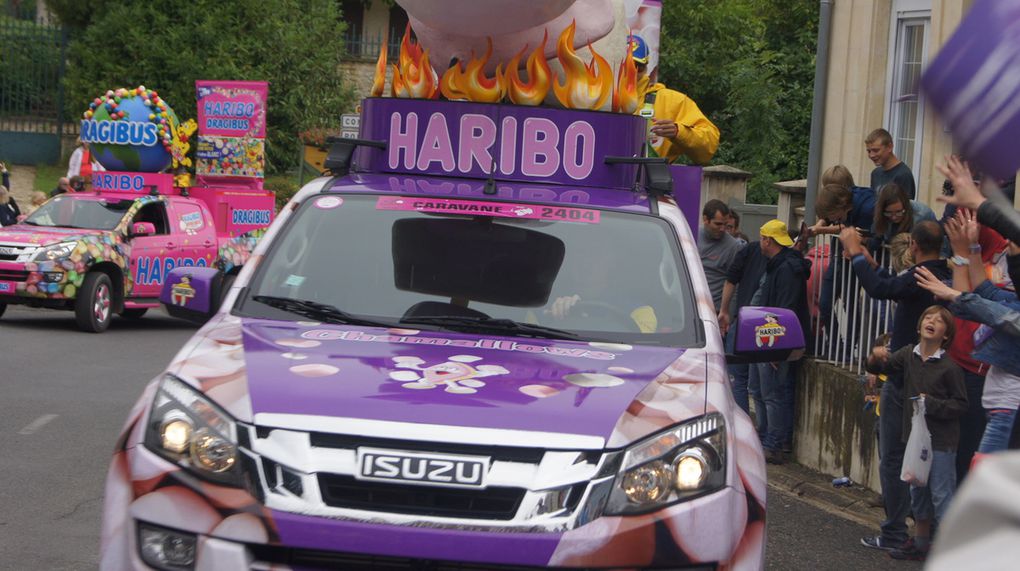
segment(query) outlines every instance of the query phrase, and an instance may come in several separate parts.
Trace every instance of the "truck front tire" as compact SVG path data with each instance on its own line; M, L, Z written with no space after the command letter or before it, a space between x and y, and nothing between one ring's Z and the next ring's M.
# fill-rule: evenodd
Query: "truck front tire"
M112 283L107 275L101 272L91 272L86 275L75 302L75 312L76 322L81 331L100 333L108 328L111 320L114 304Z

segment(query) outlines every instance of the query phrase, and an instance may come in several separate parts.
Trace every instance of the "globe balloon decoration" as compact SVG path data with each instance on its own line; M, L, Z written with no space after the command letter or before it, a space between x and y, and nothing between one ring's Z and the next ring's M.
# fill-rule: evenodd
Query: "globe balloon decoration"
M89 110L85 112L81 127L81 140L87 142L93 157L108 170L117 171L158 172L165 170L173 160L179 122L177 116L167 103L160 98L155 90L147 90L143 85L136 88L110 90L90 103Z

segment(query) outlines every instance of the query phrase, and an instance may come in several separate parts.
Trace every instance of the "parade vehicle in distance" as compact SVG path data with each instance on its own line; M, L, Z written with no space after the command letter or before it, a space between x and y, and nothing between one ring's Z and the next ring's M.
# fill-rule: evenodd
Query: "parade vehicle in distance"
M10 304L73 310L79 328L93 333L107 330L115 313L130 318L139 318L150 308L159 306L159 291L168 273L175 267L214 267L222 271L227 283L237 274L275 215L275 194L261 188L262 139L254 135L243 138L216 136L234 127L257 134L264 130L265 84L256 82L199 82L198 175L196 185L161 171L190 165L188 138L197 129L193 120L181 125L172 109L154 91L144 88L110 90L92 102L81 124L82 140L91 144L92 155L109 170L92 173L90 191L61 194L51 199L18 224L0 229L0 316ZM236 118L224 127L219 115L234 117L238 106L246 118L241 126ZM225 108L221 100L249 102Z
M106 481L101 564L104 569L510 569L555 568L760 569L764 564L766 475L762 450L750 418L734 404L713 304L690 228L673 194L680 172L660 161L635 158L645 141L645 119L627 114L475 103L372 98L363 101L359 140L337 142L327 163L333 174L307 183L275 220L217 310L222 274L216 267L174 268L164 282L162 300L171 314L207 322L140 396L118 443ZM738 317L734 359L774 362L797 356L805 344L794 313L776 308L744 308Z

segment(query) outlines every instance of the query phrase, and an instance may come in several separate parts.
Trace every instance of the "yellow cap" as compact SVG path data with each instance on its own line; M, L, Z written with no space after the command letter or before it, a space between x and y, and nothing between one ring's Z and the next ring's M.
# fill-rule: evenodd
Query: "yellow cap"
M787 225L778 219L767 221L760 229L760 235L766 237L772 238L778 243L783 246L793 246L793 241L789 235Z

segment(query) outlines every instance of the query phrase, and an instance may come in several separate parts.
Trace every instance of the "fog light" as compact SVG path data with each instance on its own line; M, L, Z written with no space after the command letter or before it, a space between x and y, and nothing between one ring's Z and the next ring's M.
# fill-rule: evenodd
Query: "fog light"
M201 467L211 472L217 473L224 472L232 468L236 460L236 447L230 442L214 434L207 429L203 428L195 432L191 447L191 457Z
M179 454L187 450L191 440L192 430L191 424L185 420L181 419L176 419L163 422L161 429L161 443L163 448L169 451Z
M147 564L158 569L192 569L195 561L196 535L188 533L152 526L145 524L139 524L139 546L142 559Z
M675 460L673 464L676 475L676 488L680 490L690 490L697 489L703 482L707 473L707 467L706 462L699 451L693 449L683 453Z
M627 473L623 481L623 490L631 502L640 503L654 502L666 494L673 483L673 473L662 461L655 461L636 468Z

